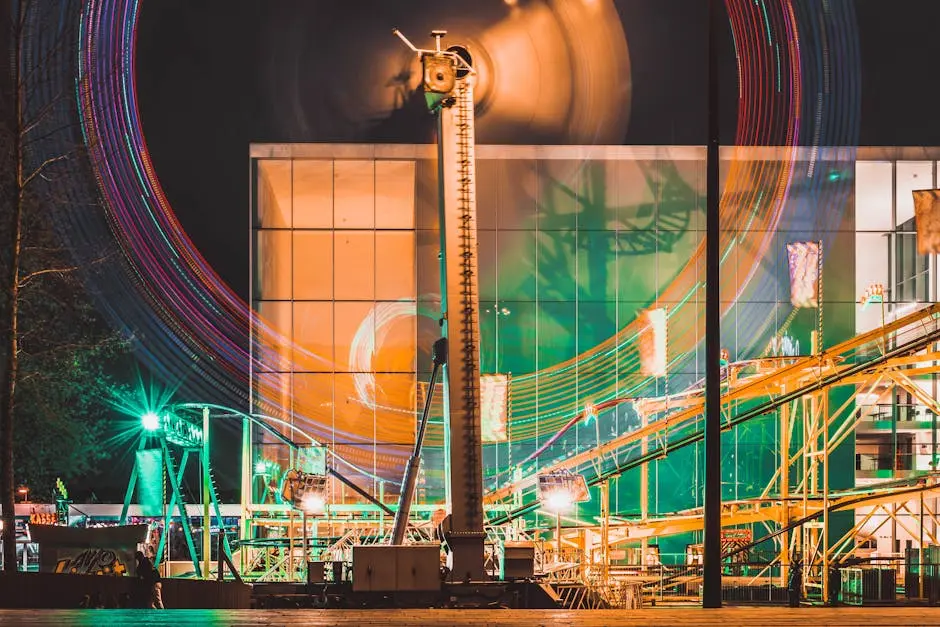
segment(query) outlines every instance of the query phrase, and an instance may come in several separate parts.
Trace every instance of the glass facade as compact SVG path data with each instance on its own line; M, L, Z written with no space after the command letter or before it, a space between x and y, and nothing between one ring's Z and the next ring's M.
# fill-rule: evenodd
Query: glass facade
M416 391L416 329L417 293L415 207L416 174L414 160L330 159L274 159L256 161L253 221L253 307L266 326L259 370L253 374L257 412L282 419L322 443L369 476L376 476L384 451L406 455L414 438ZM257 457L277 460L282 468L294 462L286 449L268 435ZM297 432L286 428L285 435L303 443Z
M477 146L477 190L482 373L507 376L509 392L504 414L489 418L505 421L504 435L484 443L484 473L488 489L636 429L643 420L637 400L656 397L666 402L704 379L704 147L591 147ZM375 494L394 493L413 440L417 415L427 393L431 346L439 333L437 165L433 146L319 145L253 145L253 305L259 316L255 332L264 345L253 380L255 412L281 418L328 447L361 485ZM733 149L723 154L722 259L722 343L734 363L768 355L786 338L792 352L809 354L813 331L821 330L824 347L845 339L856 331L856 249L854 153L836 150ZM723 497L730 500L757 497L778 468L777 418L767 415L724 434ZM672 449L702 425L698 423L659 435L646 446L664 453L650 463L649 512L668 513L702 504L701 445ZM822 309L792 307L787 243L821 242L823 253ZM446 471L441 398L435 398L418 501L443 503ZM644 311L666 309L666 373L652 377L641 367L639 339ZM637 468L620 473L611 487L611 512L627 515L640 511ZM614 469L641 454L639 444L588 461L577 469L589 476ZM853 486L852 441L833 454L832 488ZM256 432L252 455L290 464L286 450L275 438ZM576 419L591 407L614 401L593 420ZM591 518L597 503L585 503L576 515ZM749 408L743 401L728 409L731 413Z
M936 256L918 254L912 192L916 190L933 189L937 187L937 161L918 159L903 159L908 155L900 154L903 158L865 161L857 163L858 188L856 241L857 259L856 289L860 296L870 284L877 283L885 286L886 312L891 313L900 307L910 308L913 303L935 302L937 294ZM871 308L861 312L857 320L857 331L868 330L880 323L878 310Z
M938 150L919 148L874 148L863 151L857 164L856 237L856 291L860 296L872 283L884 286L884 303L859 308L856 318L857 332L868 331L915 309L937 301L937 255L919 255L912 192L916 190L935 189L938 185ZM856 397L860 418L856 436L856 482L861 485L906 478L933 471L940 465L940 452L937 445L937 422L934 408L924 399L937 399L938 391L936 374L912 375L909 381L923 392L915 396L911 390L886 382ZM920 501L914 501L893 506L897 522L893 523L886 512L862 508L856 510L856 519L865 523L858 538L882 555L895 554L920 543L920 538L909 531L919 529ZM929 499L924 509L935 512L940 504L937 499Z

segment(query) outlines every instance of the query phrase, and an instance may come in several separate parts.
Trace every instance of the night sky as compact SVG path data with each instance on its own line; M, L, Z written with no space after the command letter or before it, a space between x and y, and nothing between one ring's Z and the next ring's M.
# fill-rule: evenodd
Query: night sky
M488 20L499 2L401 1L221 0L153 0L142 3L137 56L137 83L144 130L158 176L185 229L210 263L244 298L248 291L248 145L252 142L311 141L366 141L376 138L351 131L340 111L319 108L323 95L342 92L357 64L348 59L379 36L391 39L390 29L396 26L423 43L428 23L446 28L450 19ZM935 26L940 23L940 0L856 0L862 59L862 110L861 145L940 145L935 79L940 61L940 43ZM633 87L630 123L624 144L703 144L705 136L705 2L701 0L617 0L629 48ZM723 136L732 138L735 121L736 74L729 32L723 48ZM384 141L424 141L423 128L403 125L381 135ZM288 93L313 109L303 121L286 106ZM311 80L297 81L298 73Z

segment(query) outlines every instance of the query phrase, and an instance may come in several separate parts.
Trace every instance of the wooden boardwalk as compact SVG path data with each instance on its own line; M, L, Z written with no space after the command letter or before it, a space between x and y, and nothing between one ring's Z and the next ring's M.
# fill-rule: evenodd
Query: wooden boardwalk
M716 610L704 610L697 608L662 608L625 611L615 610L593 611L529 610L164 610L0 610L0 625L48 626L87 625L199 625L216 626L307 625L316 627L391 626L420 625L424 627L450 626L509 627L566 627L669 626L718 625L725 627L768 625L798 625L802 627L862 625L869 627L888 625L911 627L922 625L940 625L940 608L912 607L846 608L810 608L729 607Z

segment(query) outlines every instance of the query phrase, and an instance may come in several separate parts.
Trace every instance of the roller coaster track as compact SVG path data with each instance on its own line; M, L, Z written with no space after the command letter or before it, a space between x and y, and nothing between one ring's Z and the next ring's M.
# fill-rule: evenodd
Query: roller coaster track
M211 414L211 418L231 418L248 420L252 424L260 428L279 441L294 450L300 448L301 444L284 434L284 430L307 441L307 445L322 447L336 465L341 465L357 474L375 481L380 481L393 485L398 485L398 481L379 477L345 459L325 443L319 440L313 435L294 424L279 418L262 414L244 412L227 406L211 403L186 402L172 405L169 409L177 411L182 410L196 411L200 412L206 408L217 413ZM392 513L389 509L385 508L387 513Z
M904 316L877 329L861 334L834 346L817 356L774 359L779 363L789 362L768 373L731 381L722 396L723 414L727 416L722 425L723 432L774 410L785 404L809 394L816 393L834 386L854 384L861 377L917 364L910 357L940 341L938 322L940 304L935 304ZM649 423L645 426L544 468L540 472L574 468L590 463L640 440L675 428L688 426L704 413L704 395L702 389L676 400L672 406L680 405L681 409ZM595 485L703 439L704 433L701 428L673 441L650 447L645 454L619 463L587 480L589 485ZM532 474L493 491L485 496L485 503L494 504L537 483L537 473ZM537 501L500 514L488 522L492 525L505 524L540 507ZM730 402L746 400L769 396L767 401L736 415L728 415L726 408ZM638 403L638 410L648 414L671 410L670 399L651 399ZM879 348L868 358L860 349L873 346ZM923 357L927 361L940 360L940 355L933 354ZM850 363L849 357L863 359L858 363ZM893 340L898 346L889 348Z
M831 494L828 508L823 508L819 502L808 515L798 518L792 518L788 524L761 537L746 545L727 552L723 557L729 557L737 553L747 551L757 545L775 538L787 532L797 528L822 516L826 511L831 512L854 509L858 507L870 507L885 504L903 503L918 494L932 494L940 497L940 486L937 482L938 474L934 472L927 475L910 479L901 483L893 482L881 485L866 486L862 489L857 488Z
M915 494L922 493L940 497L940 486L936 472L898 482L892 482L830 492L828 508L824 505L824 501L820 496L805 503L799 496L784 501L777 499L757 499L738 501L727 501L722 503L722 527L745 525L765 522L778 524L782 520L791 521L739 550L745 550L820 517L827 508L830 513L854 508L906 502ZM656 538L703 530L702 508L696 508L680 512L666 514L644 520L612 523L609 528L609 545L613 546L625 542L634 542L646 538ZM596 526L582 526L562 532L567 536L575 535L585 529L600 529ZM737 549L727 555L737 553Z

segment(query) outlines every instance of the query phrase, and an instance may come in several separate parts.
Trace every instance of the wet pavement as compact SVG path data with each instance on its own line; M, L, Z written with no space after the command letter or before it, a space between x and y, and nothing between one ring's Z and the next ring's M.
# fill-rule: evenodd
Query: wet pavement
M566 611L562 610L437 610L433 609L383 610L26 610L0 610L0 625L48 626L91 625L167 625L246 626L269 625L350 626L480 626L507 627L578 626L593 627L691 625L719 625L726 627L761 625L839 626L848 625L895 625L909 627L920 625L940 625L940 608L914 607L771 608L767 607L727 607L719 609L705 610L698 608L655 608L635 610Z

